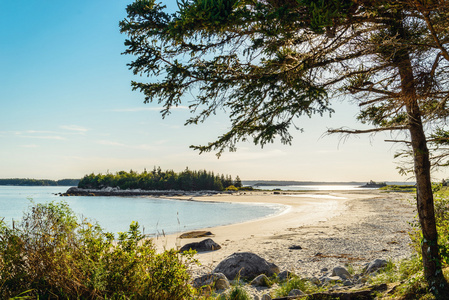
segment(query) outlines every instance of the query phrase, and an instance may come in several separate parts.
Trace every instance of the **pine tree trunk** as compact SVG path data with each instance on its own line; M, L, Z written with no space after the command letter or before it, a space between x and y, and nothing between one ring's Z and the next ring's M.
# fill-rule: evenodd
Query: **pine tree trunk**
M449 290L445 279L442 272L441 261L439 253L438 238L434 208L434 202L430 172L431 166L429 156L429 152L423 127L420 109L418 104L411 61L408 53L404 52L398 58L396 65L399 71L401 79L402 95L407 112L408 118L408 129L409 129L414 160L414 167L417 189L417 209L423 237L421 249L425 278L433 294L439 299L447 299Z
M434 211L434 205L431 181L430 172L430 167L429 154L426 143L426 139L424 134L420 114L416 113L413 107L407 106L409 121L409 127L414 157L414 167L417 189L417 208L423 237L422 246L421 245L424 271L425 278L430 286L439 291L439 286L444 287L445 280L442 274L438 243L438 236Z
M414 77L413 68L408 50L404 47L396 50L392 57L392 61L399 72L401 82L402 100L405 106L408 117L408 129L410 133L411 143L413 151L414 167L417 189L417 209L423 237L422 246L422 256L425 278L433 294L439 299L447 299L449 291L447 283L442 273L441 260L439 253L438 238L434 208L434 203L430 171L431 167L427 142L424 132L421 113L419 106ZM394 20L389 23L391 38L397 38L403 42L409 38L403 27L401 12L397 12L390 20Z

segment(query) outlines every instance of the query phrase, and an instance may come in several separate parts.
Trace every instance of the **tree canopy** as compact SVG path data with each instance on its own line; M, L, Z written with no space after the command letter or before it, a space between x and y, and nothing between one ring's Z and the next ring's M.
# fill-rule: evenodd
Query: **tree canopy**
M178 0L178 11L171 13L164 11L164 6L152 0L138 0L127 7L128 17L120 23L121 32L128 34L125 53L137 57L128 65L134 74L151 77L149 82L132 82L133 89L141 91L145 96L145 102L155 101L164 105L163 116L167 115L172 107L181 104L186 94L195 95L190 107L193 115L185 124L196 124L203 121L223 108L229 113L231 128L209 144L191 147L200 151L214 151L235 150L237 142L249 139L262 146L278 137L285 144L291 143L290 127L300 128L298 117L335 113L331 105L335 99L346 98L357 103L361 109L356 119L373 127L363 130L342 128L330 129L329 133L353 134L386 131L399 131L405 133L401 141L410 147L417 187L417 204L423 235L423 259L426 278L433 289L440 292L444 284L439 263L437 233L435 227L430 171L432 159L440 165L447 165L445 148L449 135L445 127L448 114L449 84L449 54L447 48L449 41L449 5L448 1L426 0L374 1L370 0L285 0ZM429 147L443 151L430 152Z
M211 190L221 191L231 186L241 187L241 182L238 175L234 181L230 175L216 174L205 170L193 171L187 168L183 171L178 173L171 170L162 171L162 169L158 167L149 172L145 171L140 173L132 170L128 172L124 171L120 171L113 174L109 173L105 174L93 174L85 175L79 182L78 187L81 188L99 189L109 187L118 187L123 190L130 189L155 190L184 190L188 191Z

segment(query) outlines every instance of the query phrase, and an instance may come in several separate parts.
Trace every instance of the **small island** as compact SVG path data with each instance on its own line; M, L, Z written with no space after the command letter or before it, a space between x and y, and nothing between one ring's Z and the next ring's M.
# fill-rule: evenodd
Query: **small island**
M386 182L374 182L373 180L369 180L371 181L361 186L361 188L381 188L387 186Z
M187 168L183 171L178 173L171 170L164 171L159 167L155 167L151 172L145 170L141 173L131 170L128 172L124 171L120 171L114 174L109 173L105 174L96 174L92 173L83 177L79 182L77 187L73 187L67 190L67 192L60 195L67 196L139 196L143 195L156 196L172 196L200 193L213 194L224 191L236 191L243 188L239 175L233 179L231 175L215 174L206 170L192 171Z

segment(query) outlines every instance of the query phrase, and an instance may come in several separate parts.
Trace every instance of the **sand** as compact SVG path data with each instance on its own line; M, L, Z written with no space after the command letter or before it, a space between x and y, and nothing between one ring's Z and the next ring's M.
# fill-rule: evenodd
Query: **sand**
M191 269L195 276L210 272L221 261L235 252L252 252L278 265L280 269L292 271L299 275L314 276L324 268L331 269L336 266L351 264L355 269L376 258L397 260L411 255L410 240L408 232L416 214L413 201L413 195L404 193L389 193L376 190L358 190L356 191L295 192L281 192L277 194L270 192L252 192L183 198L177 198L183 200L253 203L268 203L285 205L286 209L280 214L242 223L203 229L213 232L212 239L222 247L220 250L195 254L201 265ZM206 238L186 239L178 239L179 233L154 239L159 250L180 247L188 243L200 241Z

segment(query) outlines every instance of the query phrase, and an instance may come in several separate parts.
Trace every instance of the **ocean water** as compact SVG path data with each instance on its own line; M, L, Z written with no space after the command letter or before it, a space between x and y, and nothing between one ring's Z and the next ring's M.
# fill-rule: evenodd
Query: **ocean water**
M293 185L277 186L267 185L255 186L253 187L257 189L268 190L281 190L302 191L319 191L342 190L358 190L367 189L365 188L361 188L360 185L343 184L341 185Z
M32 203L44 203L54 201L66 201L77 216L98 222L106 231L115 233L128 230L129 224L133 221L138 221L145 234L153 235L166 234L243 222L264 217L282 212L286 207L281 205L261 204L238 204L230 203L171 200L159 198L141 197L83 197L79 196L61 197L54 194L67 191L68 187L32 187L0 186L0 219L3 218L9 224L13 221L20 221L23 213Z

